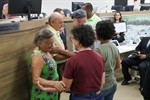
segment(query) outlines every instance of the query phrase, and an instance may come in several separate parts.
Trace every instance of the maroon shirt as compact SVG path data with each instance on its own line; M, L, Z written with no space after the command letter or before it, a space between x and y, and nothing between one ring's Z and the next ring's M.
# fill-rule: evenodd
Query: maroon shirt
M102 76L104 71L104 61L101 55L91 50L85 50L87 51L82 51L80 52L76 55L72 57L67 61L63 76L68 79L73 79L73 82L71 88L70 88L72 93L77 94L85 94L91 92L95 92L99 91L102 84Z

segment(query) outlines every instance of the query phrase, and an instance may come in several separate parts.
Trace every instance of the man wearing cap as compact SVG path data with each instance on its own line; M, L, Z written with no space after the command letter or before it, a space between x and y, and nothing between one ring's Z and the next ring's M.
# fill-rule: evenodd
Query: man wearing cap
M84 10L80 9L79 9L75 11L74 11L72 15L73 21L76 25L77 23L77 25L86 23L87 17L86 19L87 15L86 12Z

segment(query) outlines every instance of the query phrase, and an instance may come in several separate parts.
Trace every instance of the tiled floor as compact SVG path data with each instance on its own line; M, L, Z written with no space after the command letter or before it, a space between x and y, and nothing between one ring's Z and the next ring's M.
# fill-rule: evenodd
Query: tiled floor
M144 100L139 91L139 85L136 80L135 82L134 80L129 84L131 85L122 86L121 84L122 80L120 81L118 81L118 87L114 97L114 100ZM69 100L68 97L69 97L69 93L62 93L61 95L61 99L59 100Z

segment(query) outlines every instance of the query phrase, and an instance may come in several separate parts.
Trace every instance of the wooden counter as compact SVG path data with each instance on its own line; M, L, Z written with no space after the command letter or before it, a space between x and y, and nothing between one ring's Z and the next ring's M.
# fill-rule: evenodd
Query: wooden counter
M33 41L34 39L35 34L41 29L45 27L45 22L48 20L46 19L39 19L41 20L36 20L24 22L20 22L20 31L9 33L0 34L0 100L30 100L29 97L30 99L31 80L30 74L27 63L27 58L28 60L29 55L34 47ZM0 24L1 24L5 22L1 21Z
M136 15L140 15L150 13L150 11L132 11L128 12L121 12L122 16L127 16L134 15L132 16ZM98 16L102 18L105 17L113 17L115 13L115 12L111 13L97 13Z

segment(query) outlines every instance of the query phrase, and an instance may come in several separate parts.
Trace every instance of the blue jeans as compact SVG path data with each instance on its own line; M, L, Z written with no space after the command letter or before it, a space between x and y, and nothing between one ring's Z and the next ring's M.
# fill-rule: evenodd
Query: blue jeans
M82 95L77 95L71 94L69 100L103 100L102 93L99 93L98 95L95 93L90 93Z
M104 100L113 100L114 93L116 92L117 86L116 84L115 86L114 86L107 90L102 91L103 99Z

